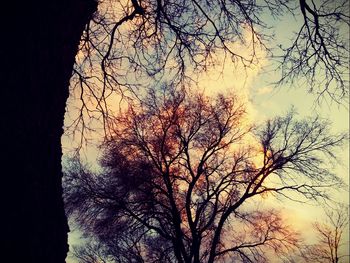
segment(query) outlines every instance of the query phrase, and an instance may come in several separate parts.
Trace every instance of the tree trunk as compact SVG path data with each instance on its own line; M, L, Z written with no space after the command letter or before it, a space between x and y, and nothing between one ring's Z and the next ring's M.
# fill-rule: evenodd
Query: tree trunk
M68 226L63 206L61 180L61 139L66 100L68 96L69 81L80 37L85 25L95 10L97 3L93 0L48 0L46 1L8 1L2 4L1 59L4 69L1 73L1 109L2 124L1 149L3 154L1 167L2 217L6 221L2 224L1 239L1 258L8 258L8 262L42 262L49 263L64 262L68 248L67 241Z

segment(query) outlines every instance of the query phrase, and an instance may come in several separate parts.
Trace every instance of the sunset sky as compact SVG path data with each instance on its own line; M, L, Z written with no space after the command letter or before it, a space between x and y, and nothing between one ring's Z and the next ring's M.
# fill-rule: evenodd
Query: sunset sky
M199 87L205 90L206 94L210 95L219 92L229 92L233 91L242 96L246 101L247 109L250 117L250 121L254 124L258 124L269 118L276 116L285 114L293 105L300 117L319 115L332 121L334 132L349 131L349 112L348 105L340 105L327 99L316 104L316 96L307 92L307 88L296 85L292 87L283 86L276 88L272 83L279 78L279 71L272 70L277 66L272 59L266 57L265 53L261 51L259 64L246 71L241 67L226 61L223 71L219 74L221 65L217 68L210 68L206 74L204 72L199 78ZM282 209L285 216L288 220L296 229L304 232L312 236L311 223L316 220L322 220L323 214L322 208L314 204L303 204L286 201L283 203L270 200L271 204ZM287 44L298 23L297 19L285 15L282 21L273 21L276 28L276 34L275 43ZM349 144L347 143L344 148L339 154L339 158L342 163L336 167L337 174L344 179L344 180L349 185ZM334 188L333 196L335 200L349 204L349 193L345 191L337 191ZM89 162L95 163L98 152L95 147L91 146L83 150ZM62 142L64 152L67 156L72 149L72 138L64 135ZM79 235L74 233L70 235L70 245L79 242ZM68 258L67 263L75 263L74 259ZM345 240L349 241L348 231ZM69 105L75 105L72 100ZM220 61L220 55L218 55L218 61ZM67 107L67 113L71 109ZM267 16L266 19L272 19Z

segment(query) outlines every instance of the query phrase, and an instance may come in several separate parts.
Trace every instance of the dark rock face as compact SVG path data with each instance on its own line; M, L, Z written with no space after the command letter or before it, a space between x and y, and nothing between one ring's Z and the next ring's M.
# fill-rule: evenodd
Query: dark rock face
M61 180L61 139L66 100L68 96L68 86L75 55L84 26L96 9L97 3L93 0L49 0L45 1L11 1L2 4L1 30L1 58L3 69L0 74L1 118L1 148L2 153L0 170L1 178L2 228L1 235L1 259L8 258L5 262L42 262L49 263L64 262L68 248L67 241L68 226L63 206Z

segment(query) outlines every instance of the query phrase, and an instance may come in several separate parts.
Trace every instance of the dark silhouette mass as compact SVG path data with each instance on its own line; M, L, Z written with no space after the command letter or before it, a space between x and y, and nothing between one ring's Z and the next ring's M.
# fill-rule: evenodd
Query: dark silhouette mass
M80 37L85 25L96 8L96 2L85 0L64 0L42 1L8 1L1 4L1 60L3 64L1 75L2 118L1 139L1 181L2 219L1 244L1 262L56 263L64 262L68 250L67 239L68 226L62 202L61 171L61 137L63 130L63 121L70 77Z
M309 1L300 1L300 9L291 8L288 1L263 1L261 6L254 1L214 1L215 5L210 5L208 1L161 1L100 1L98 5L108 7L97 12L97 2L92 0L82 0L22 1L6 1L2 7L1 23L2 27L1 56L4 68L1 73L2 99L2 134L3 168L2 172L3 228L1 239L2 256L14 262L64 262L67 249L67 225L61 195L61 138L66 100L69 94L69 81L78 47L81 52L80 60L84 63L77 63L73 70L72 88L81 89L82 113L73 127L84 131L84 119L92 110L86 102L86 98L92 98L104 121L109 119L105 101L111 90L121 92L127 89L136 92L134 84L122 70L130 71L143 76L149 76L157 80L165 65L173 67L173 73L169 75L173 83L190 82L186 69L205 70L211 63L210 56L212 50L224 49L227 57L248 66L256 61L255 56L244 58L230 49L230 41L242 41L242 24L249 28L256 45L263 45L266 35L257 33L265 25L258 10L270 11L273 16L283 14L279 10L283 7L286 12L301 10L305 23L296 41L286 54L284 72L286 77L304 75L314 84L319 71L328 84L329 80L335 85L318 86L336 100L348 97L347 79L343 80L344 70L344 60L348 59L348 45L338 28L349 25L349 17L346 13L348 1L322 1L320 5L312 6ZM310 58L295 68L295 55ZM117 5L124 6L121 13L109 12ZM119 51L130 51L128 57ZM98 82L103 85L94 85Z

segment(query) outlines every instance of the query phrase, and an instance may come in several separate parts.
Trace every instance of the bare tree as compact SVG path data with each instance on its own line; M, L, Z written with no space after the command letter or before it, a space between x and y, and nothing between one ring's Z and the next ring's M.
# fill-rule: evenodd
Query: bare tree
M109 101L115 92L125 97L131 92L138 93L141 87L152 85L164 81L171 82L175 85L194 84L197 80L196 73L204 71L213 65L224 65L228 59L247 68L259 62L259 54L262 50L274 58L278 58L282 72L279 84L299 80L306 80L305 88L319 95L327 94L333 99L340 102L348 96L348 71L349 49L347 31L349 27L349 1L309 0L292 1L288 0L239 1L233 0L219 1L193 0L189 1L169 0L131 0L119 1L105 0L100 2L98 11L87 26L81 41L80 49L71 82L72 92L80 100L79 113L69 126L74 131L79 130L84 136L84 130L89 129L89 121L96 118L103 122L108 133L110 109ZM277 52L278 48L273 43L273 34L270 29L274 27L273 17L278 20L294 16L298 21L303 21L290 46L282 46L283 53ZM266 14L270 15L270 21L266 19Z
M347 206L343 205L339 205L336 209L326 209L325 213L326 215L326 221L322 222L314 222L314 228L317 234L318 242L317 244L307 246L302 252L303 259L307 262L332 263L349 262L349 239L346 244L344 240L346 241L346 235L349 230L349 210Z
M246 124L244 107L235 96L227 97L221 96L211 99L201 94L165 87L161 89L152 89L143 101L134 100L126 111L114 118L113 137L103 145L105 154L101 161L102 171L95 173L91 172L78 162L73 162L67 169L65 183L65 197L67 212L83 230L108 247L106 255L112 255L124 262L222 262L232 259L243 262L266 262L266 251L282 255L296 247L298 242L298 235L285 225L278 211L254 207L254 201L271 196L293 197L300 201L312 199L327 198L327 186L341 185L341 180L330 171L329 162L335 158L335 151L347 136L343 134L329 134L329 123L318 118L296 121L293 112L269 121L261 129L253 129Z
M93 239L90 239L88 243L84 244L84 246L80 245L81 246L73 246L73 254L75 257L79 262L94 263L107 263L109 260L108 256L105 255L105 252L102 244L94 241Z
M326 94L334 100L338 101L342 98L348 96L349 68L349 44L347 40L349 35L349 5L348 1L314 1L300 0L299 3L303 21L302 25L297 33L294 41L292 45L284 50L285 51L281 65L282 73L282 77L279 83L291 82L300 77L305 78L308 91L318 94L319 98Z

